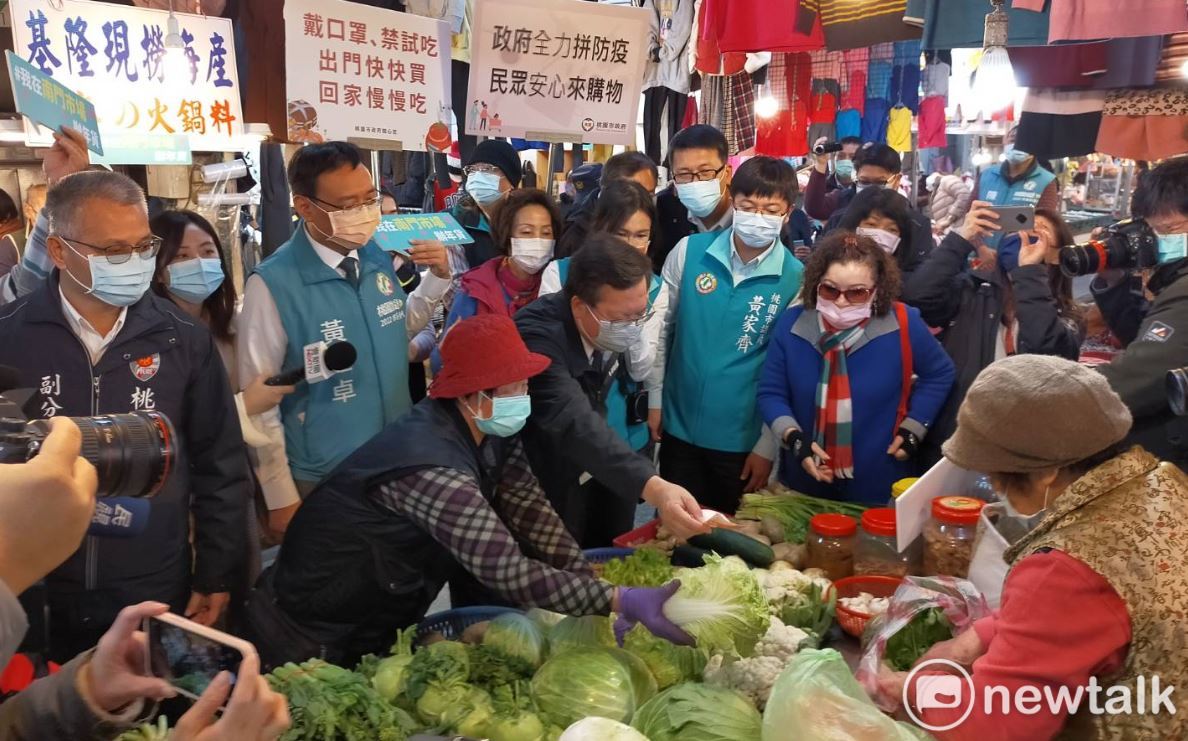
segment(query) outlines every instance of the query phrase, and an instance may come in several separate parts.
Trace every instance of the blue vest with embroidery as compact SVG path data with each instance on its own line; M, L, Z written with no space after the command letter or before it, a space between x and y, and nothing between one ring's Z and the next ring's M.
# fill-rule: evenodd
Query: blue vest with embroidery
M751 452L762 430L762 420L756 405L757 386L773 324L800 291L804 269L802 264L779 242L750 275L735 286L730 264L733 247L733 229L689 237L674 326L670 328L670 345L664 383L663 416L665 429L677 438L707 449L732 452Z
M987 168L980 174L978 199L988 202L995 206L1036 206L1043 192L1056 177L1050 171L1036 165L1029 175L1013 183L1009 183L1003 174L1003 165ZM984 238L984 244L996 250L1004 235L1000 232Z
M641 450L649 443L650 435L646 424L628 425L626 421L627 415L627 395L642 390L642 384L631 379L620 364L619 379L612 383L606 396L607 418L608 425L635 450ZM653 274L649 289L649 308L653 305L663 284L662 280ZM570 257L555 260L562 288L566 282Z
M390 258L372 241L357 251L360 277L358 290L319 258L301 224L291 239L257 267L277 306L288 341L282 366L286 369L304 366L304 347L317 342L346 339L359 353L353 367L319 383L299 383L296 391L286 396L280 406L285 433L286 451L295 480L318 482L352 452L410 409L406 322L406 297L393 270Z

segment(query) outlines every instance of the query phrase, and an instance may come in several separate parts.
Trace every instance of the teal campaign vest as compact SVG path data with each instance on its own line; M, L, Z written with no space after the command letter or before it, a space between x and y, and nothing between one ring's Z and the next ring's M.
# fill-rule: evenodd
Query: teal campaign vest
M620 377L616 382L612 383L605 399L608 425L635 450L641 450L649 443L650 435L646 424L629 425L626 423L627 403L627 395L634 393L642 388L642 384L631 379L626 373L625 368L620 364ZM649 309L653 305L663 284L662 279L653 274L649 290ZM569 258L562 258L555 261L562 287L567 282Z
M1037 165L1033 167L1033 171L1027 176L1014 183L1009 183L1002 173L1003 165L987 168L980 174L978 199L988 202L995 206L1036 206L1043 192L1056 177L1051 172ZM984 243L996 251L999 243L1004 235L999 232L985 238Z
M406 322L406 296L394 273L390 258L372 241L358 251L360 278L357 290L334 269L325 264L314 251L302 223L289 241L256 268L275 301L288 340L283 365L285 369L304 366L303 347L322 341L345 340L353 344L359 354L353 367L319 383L299 383L296 391L286 396L280 406L285 432L286 451L295 480L319 482L348 455L410 409Z
M670 330L671 344L666 367L663 404L665 429L677 438L707 449L732 452L749 452L757 441L763 425L755 402L758 382L774 322L801 290L804 267L781 243L766 256L752 275L735 286L730 265L733 248L733 229L689 236L675 324Z

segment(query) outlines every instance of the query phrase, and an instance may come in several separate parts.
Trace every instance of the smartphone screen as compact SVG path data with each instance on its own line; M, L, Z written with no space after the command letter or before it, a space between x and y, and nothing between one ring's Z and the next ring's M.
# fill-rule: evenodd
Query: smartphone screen
M243 656L239 649L174 624L151 618L145 621L149 651L150 669L153 675L166 680L181 694L196 700L222 670L230 672L232 685L236 682Z

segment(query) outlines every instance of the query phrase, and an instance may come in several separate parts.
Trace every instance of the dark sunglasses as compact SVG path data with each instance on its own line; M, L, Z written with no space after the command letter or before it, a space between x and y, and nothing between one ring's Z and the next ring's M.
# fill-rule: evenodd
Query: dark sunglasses
M822 283L817 286L817 295L829 301L836 301L840 296L844 295L847 301L851 304L863 304L868 302L873 292L871 288L860 287L843 290L828 284Z

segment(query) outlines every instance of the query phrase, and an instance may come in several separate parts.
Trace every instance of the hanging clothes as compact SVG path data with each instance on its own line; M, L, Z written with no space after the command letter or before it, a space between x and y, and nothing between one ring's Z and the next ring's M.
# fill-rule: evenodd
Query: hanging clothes
M743 71L727 77L727 94L730 102L729 117L726 127L727 138L730 154L736 154L754 147L756 141L755 104L754 87L750 73Z
M643 88L644 94L643 123L646 154L658 165L664 161L668 141L680 130L690 87L690 74L687 67L687 58L694 17L694 0L643 0L643 6L650 14L649 56L645 65Z
M1159 82L1182 82L1184 64L1188 62L1188 33L1181 33L1168 36L1165 41L1164 37L1157 37L1163 44L1156 67L1154 79ZM1126 87L1139 87L1146 86L1142 83L1132 83ZM1143 63L1136 62L1135 67Z
M1047 42L1072 41L1163 35L1188 31L1188 8L1183 0L1126 0L1122 2L1115 0L1015 0L1012 6L1026 8L1035 11L1042 10L1046 2L1049 6L1050 27Z
M1110 91L1106 99L1095 151L1129 159L1153 161L1177 155L1188 150L1188 93L1180 89L1162 89Z
M921 49L919 41L905 41L894 44L894 52L890 99L897 105L906 106L913 114L918 112L921 71Z
M840 105L843 110L847 109L856 111L860 117L865 105L867 80L869 70L870 54L869 49L857 49L842 52L842 77L843 97Z
M889 111L886 131L887 145L901 154L912 150L912 136L911 132L912 114L910 109L902 105L896 105Z
M848 137L857 137L861 138L862 130L862 122L861 115L858 110L850 108L839 111L835 123L836 136L838 141Z
M924 49L980 48L983 44L985 16L993 9L987 0L907 0L906 17L916 21L923 19L922 45ZM1049 25L1048 13L1021 9L1019 0L1015 1L1006 8L1009 18L1009 37L1008 46L1042 46L1048 43Z
M862 121L862 129L861 138L866 142L884 143L886 139L886 132L891 104L884 98L868 98Z
M906 0L881 0L877 2L865 2L854 0L801 0L799 12L797 16L798 30L807 34L814 23L819 21L823 30L826 48L833 50L844 50L871 46L879 43L920 37L921 29L902 22L906 11Z
M716 75L727 75L736 73L744 68L746 61L746 54L737 52L723 53L718 46L716 33L712 31L718 27L719 22L716 17L708 15L712 9L721 10L706 0L697 0L698 4L695 16L696 21L693 31L692 58L694 70L703 74Z
M1108 54L1109 46L1106 41L1084 44L1068 44L1040 47L1016 47L1007 49L1017 84L1021 87L1084 87L1092 83L1094 77L1102 75L1108 70Z
M918 139L917 145L920 150L947 146L946 123L946 99L940 95L927 97L920 103L920 111L917 119Z
M767 76L769 92L777 102L778 108L775 116L757 121L756 144L756 153L777 157L805 156L808 152L808 132L810 89L812 65L809 53L773 53Z
M1019 149L1034 155L1039 160L1088 155L1096 150L1106 96L1105 91L1060 91L1042 88L1031 88L1024 98L1015 145Z
M721 52L793 52L813 50L824 46L824 36L820 23L808 23L801 32L798 23L800 0L702 0L709 7L706 13L707 23L701 27L701 34L712 34Z

